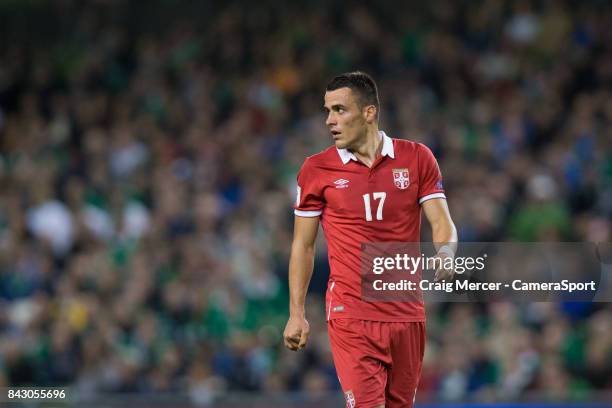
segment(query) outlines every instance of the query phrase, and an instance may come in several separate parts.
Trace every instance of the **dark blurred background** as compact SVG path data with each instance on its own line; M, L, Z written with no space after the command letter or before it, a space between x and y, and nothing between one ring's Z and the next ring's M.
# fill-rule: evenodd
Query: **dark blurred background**
M238 1L2 0L0 4L0 385L70 386L82 399L139 395L152 401L163 394L176 404L212 404L240 394L248 402L284 397L286 406L341 397L328 345L323 300L328 270L324 243L321 238L308 304L312 335L307 351L295 354L284 349L280 338L287 316L287 264L292 231L295 176L304 158L331 145L322 110L324 87L332 76L354 69L367 70L378 82L382 105L381 128L392 137L422 141L434 151L444 174L450 208L462 241L577 241L610 242L612 207L612 8L609 1L514 1L340 2L308 1L251 3ZM605 303L435 304L429 308L427 353L417 401L612 401L612 307Z

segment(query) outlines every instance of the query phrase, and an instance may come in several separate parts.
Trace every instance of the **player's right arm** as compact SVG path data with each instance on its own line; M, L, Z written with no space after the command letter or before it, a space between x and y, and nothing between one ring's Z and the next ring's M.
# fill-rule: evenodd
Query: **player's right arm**
M309 325L305 315L305 301L308 288L313 271L315 248L315 242L317 234L319 222L319 216L305 217L295 215L294 234L291 251L289 267L290 316L284 331L284 340L285 346L294 351L304 348L308 339L309 331Z

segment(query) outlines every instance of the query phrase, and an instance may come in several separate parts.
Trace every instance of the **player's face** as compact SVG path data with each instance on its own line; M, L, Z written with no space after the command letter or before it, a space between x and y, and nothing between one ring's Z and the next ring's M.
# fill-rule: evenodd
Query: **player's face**
M330 131L336 147L342 149L346 148L351 149L360 144L365 140L367 133L367 124L366 115L364 109L360 108L355 93L349 88L346 87L326 92L324 98L324 107L327 113L326 124Z

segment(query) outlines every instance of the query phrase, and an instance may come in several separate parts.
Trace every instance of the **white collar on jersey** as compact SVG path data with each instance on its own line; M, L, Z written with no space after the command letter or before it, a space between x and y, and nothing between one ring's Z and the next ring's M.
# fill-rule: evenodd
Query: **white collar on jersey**
M386 135L384 131L379 131L378 133L382 140L383 145L381 151L381 156L388 156L394 159L394 151L393 142L391 138ZM340 149L336 148L337 151L343 163L343 164L347 164L351 160L357 161L356 157L353 153L346 149Z

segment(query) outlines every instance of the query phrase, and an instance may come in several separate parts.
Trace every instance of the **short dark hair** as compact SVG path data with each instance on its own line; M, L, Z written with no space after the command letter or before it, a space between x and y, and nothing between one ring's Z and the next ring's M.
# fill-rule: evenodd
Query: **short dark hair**
M379 110L379 100L377 86L371 76L364 72L360 71L355 71L341 74L333 78L328 84L325 91L333 91L345 87L349 88L358 95L358 102L361 108L367 105L374 105L377 109L377 114Z

